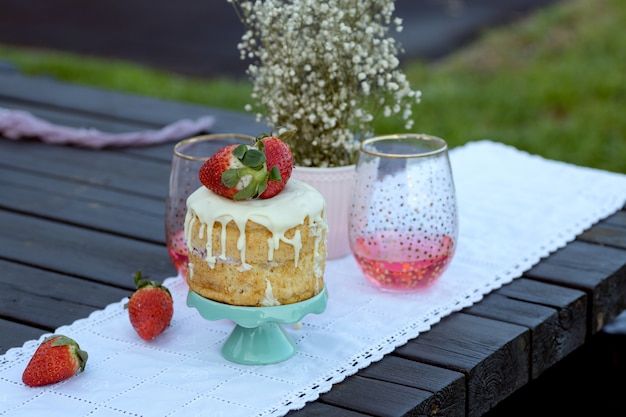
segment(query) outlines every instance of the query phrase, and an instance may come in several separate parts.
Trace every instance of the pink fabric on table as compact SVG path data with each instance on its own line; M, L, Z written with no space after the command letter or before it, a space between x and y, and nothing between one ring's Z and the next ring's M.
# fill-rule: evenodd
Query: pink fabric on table
M0 135L11 140L16 140L28 138L36 138L45 143L61 145L74 145L87 148L98 149L108 147L143 146L176 140L207 131L213 126L215 120L213 116L204 116L195 120L185 119L174 122L158 130L151 130L121 133L107 133L91 128L76 128L53 124L37 117L26 111L4 109L0 109Z

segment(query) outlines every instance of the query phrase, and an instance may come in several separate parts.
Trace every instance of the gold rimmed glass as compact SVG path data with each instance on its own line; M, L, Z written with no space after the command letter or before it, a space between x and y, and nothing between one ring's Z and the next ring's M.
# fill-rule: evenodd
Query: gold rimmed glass
M166 201L165 228L167 247L171 260L181 277L186 277L188 260L186 241L184 237L184 221L186 214L186 198L201 185L198 175L200 167L221 147L236 143L251 143L255 138L245 135L223 133L198 136L180 141L174 147L169 183L169 189Z
M351 250L360 268L368 280L380 289L392 291L410 291L430 286L444 273L452 259L457 245L458 223L455 187L446 142L440 138L423 134L398 134L371 138L362 142L356 168L356 175L349 217L349 237Z

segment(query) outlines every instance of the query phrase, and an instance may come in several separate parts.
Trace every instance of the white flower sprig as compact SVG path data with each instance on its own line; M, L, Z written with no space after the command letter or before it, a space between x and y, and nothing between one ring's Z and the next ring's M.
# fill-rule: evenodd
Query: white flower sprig
M405 75L399 68L400 45L388 34L390 25L400 32L402 25L401 19L392 17L395 7L394 0L245 0L226 0L232 3L246 29L238 46L242 59L252 59L247 71L253 83L254 104L245 108L250 111L254 110L259 121L264 119L270 127L276 130L284 129L297 131L289 143L297 165L322 167L345 166L355 162L360 140L373 134L372 125L377 117L400 117L408 130L412 125L412 105L420 101L421 92L411 89Z

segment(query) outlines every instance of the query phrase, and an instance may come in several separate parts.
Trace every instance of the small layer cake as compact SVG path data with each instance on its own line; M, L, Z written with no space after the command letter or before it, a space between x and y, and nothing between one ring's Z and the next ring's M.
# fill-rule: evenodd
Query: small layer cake
M327 228L324 198L317 190L305 183L291 179L280 193L271 198L236 201L220 196L203 186L191 194L187 201L187 213L184 226L189 256L187 279L190 289L208 299L237 306L274 306L294 303L308 299L318 294L324 287L323 279L326 256L326 232Z

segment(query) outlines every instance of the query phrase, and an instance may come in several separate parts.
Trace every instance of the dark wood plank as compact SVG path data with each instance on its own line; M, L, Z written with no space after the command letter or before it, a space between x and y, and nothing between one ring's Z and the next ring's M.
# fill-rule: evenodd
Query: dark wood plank
M162 127L162 123L149 123L141 120L119 119L113 118L101 113L95 113L80 111L68 112L66 108L50 107L52 103L40 103L28 101L17 101L0 96L0 107L29 112L39 118L54 124L78 128L88 128L110 133L118 133L154 130Z
M365 413L369 415L385 417L400 417L411 415L416 407L420 407L424 403L428 401L433 393L410 387L372 379L365 378L355 375L333 386L332 390L320 396L320 401L336 406Z
M266 126L255 121L252 115L188 103L170 101L65 83L49 78L26 77L16 73L0 74L0 100L31 107L29 111L38 116L42 114L37 108L57 108L69 113L93 117L102 116L118 122L126 120L134 124L142 123L149 127L158 128L181 119L194 119L202 116L213 115L216 119L212 132L223 132L247 134L254 136L267 130ZM52 123L61 123L59 119L53 118Z
M532 377L536 378L544 371L584 344L587 336L587 316L589 309L589 301L587 295L580 291L521 278L502 288L498 293L511 299L519 299L537 306L544 306L556 309L556 321L550 320L543 322L533 336L533 360Z
M626 249L626 211L619 211L578 236L576 240L579 240Z
M5 319L0 316L0 342L0 355L4 354L11 348L20 347L27 341L39 338L42 334L49 332L47 330L41 329L31 326L19 323L11 319Z
M165 203L164 198L158 198L106 187L87 184L81 181L67 180L54 176L43 176L38 173L0 166L0 195L12 197L0 199L0 207L22 213L122 235L158 243L165 244L164 221Z
M600 221L598 225L612 225L623 231L626 230L626 205L621 210L606 218Z
M586 292L591 310L588 316L588 335L594 334L626 308L626 250L579 241L574 241L556 252L526 272L524 276L541 281L576 289Z
M94 281L129 289L134 289L132 277L136 270L140 269L149 277L160 280L176 274L168 255L165 246L144 242L33 217L4 211L0 211L0 223L2 230L0 237L0 247L4 248L2 258L67 275L81 277Z
M407 344L396 349L395 354L410 359L446 368L465 374L466 379L467 413L469 417L480 416L528 382L529 378L531 343L529 330L521 326L462 313L458 313L446 317L432 328Z
M335 415L350 415L354 410L375 416L455 415L465 415L465 377L461 373L393 356L388 356L360 371L356 376L350 377L341 383L334 386L330 392L322 395L319 400L301 410L287 414L295 416L316 416L323 410ZM343 410L338 414L339 407L346 407L350 410ZM322 404L334 406L328 411ZM417 388L416 392L407 388Z
M361 417L372 416L341 408L333 406L316 401L316 402L309 403L301 409L291 411L285 415L289 417Z
M536 378L552 366L576 349L584 344L586 332L587 299L585 293L575 290L526 279L520 278L489 295L482 301L467 309L463 312L515 324L529 328L531 335L532 350L531 357L531 377Z
M462 373L418 362L408 360L397 356L390 355L360 371L358 375L369 378L400 384L434 393L430 398L422 402L411 411L409 415L464 415L466 402L465 393L465 377ZM372 396L369 401L379 402L385 399L377 396Z
M124 153L109 151L96 151L79 148L62 146L53 146L33 141L20 141L0 140L0 165L10 169L20 170L43 176L52 176L69 181L73 181L87 185L94 185L163 199L167 194L170 168L169 164L148 159L140 159Z
M50 272L15 263L0 260L0 311L0 317L10 317L19 322L35 327L52 331L58 327L71 323L78 319L86 317L95 310L101 309L130 295L130 291L77 278Z

